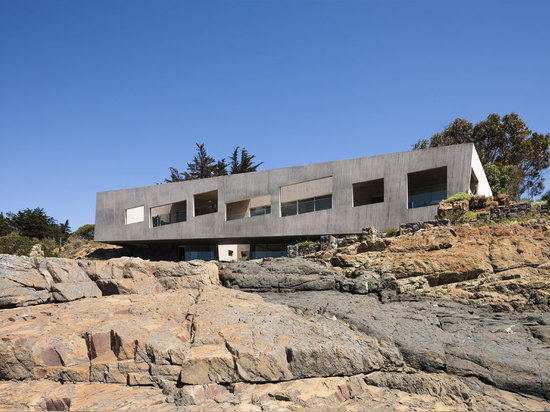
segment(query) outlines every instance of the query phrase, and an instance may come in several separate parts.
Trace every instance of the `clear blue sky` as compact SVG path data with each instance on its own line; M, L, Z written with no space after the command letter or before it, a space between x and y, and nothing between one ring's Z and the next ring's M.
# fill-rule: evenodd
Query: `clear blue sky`
M517 112L534 132L550 133L550 1L306 1L257 0L249 1L54 1L0 0L0 212L40 206L60 222L68 218L73 229L94 221L96 192L152 184L167 178L169 165L183 169L194 153L194 142L204 142L210 155L227 158L235 145L245 146L266 169L407 150L418 138L428 138L459 116L475 123L490 114Z

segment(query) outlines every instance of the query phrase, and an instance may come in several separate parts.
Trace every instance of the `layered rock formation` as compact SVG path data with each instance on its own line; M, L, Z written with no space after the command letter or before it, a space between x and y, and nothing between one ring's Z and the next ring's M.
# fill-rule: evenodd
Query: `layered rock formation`
M242 262L223 265L220 272L221 281L224 286L257 292L280 291L335 290L357 294L376 293L382 298L397 294L418 294L451 298L464 303L473 303L492 306L496 310L504 311L534 309L547 310L550 300L550 224L548 220L540 220L511 225L498 225L475 228L467 227L437 227L402 236L381 238L366 244L356 243L347 247L319 252L289 261L282 259L260 262Z
M344 248L316 253L306 258L265 260L221 265L199 262L151 262L131 257L98 261L0 256L0 403L6 409L53 410L295 410L311 408L351 410L391 408L409 410L550 410L550 319L547 315L549 271L549 228L544 221L521 225L474 228L436 228L409 235L373 240L367 247L357 244Z

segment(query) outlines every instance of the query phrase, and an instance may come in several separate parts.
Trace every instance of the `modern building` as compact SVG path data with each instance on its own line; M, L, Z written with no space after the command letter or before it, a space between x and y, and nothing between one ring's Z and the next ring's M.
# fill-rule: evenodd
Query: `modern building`
M438 202L457 192L491 195L491 191L473 143L321 163L196 180L103 192L97 193L95 240L131 247L136 255L153 259L189 260L194 258L228 260L284 255L288 244L325 235L359 234L366 227L373 226L380 230L396 228L403 223L434 219Z

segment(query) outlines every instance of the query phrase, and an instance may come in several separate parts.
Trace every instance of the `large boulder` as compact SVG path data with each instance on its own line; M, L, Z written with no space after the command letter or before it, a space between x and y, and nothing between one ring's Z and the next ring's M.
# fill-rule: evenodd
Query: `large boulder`
M310 260L299 258L290 259L286 258L279 258L270 260L239 262L224 264L220 271L220 280L223 285L230 288L238 288L242 290L263 292L268 291L276 291L285 292L305 290L333 290L337 288L336 271L326 265Z
M146 294L159 293L176 289L198 289L219 283L217 265L210 263L197 261L189 262L152 262L136 258L121 258L104 261L93 261L58 258L48 258L5 255L0 255L0 308L24 306L54 302L66 302L84 298L115 294Z

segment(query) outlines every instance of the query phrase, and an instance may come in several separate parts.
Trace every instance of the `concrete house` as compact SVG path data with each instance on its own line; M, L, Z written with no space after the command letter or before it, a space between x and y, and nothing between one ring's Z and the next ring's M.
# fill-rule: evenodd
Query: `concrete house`
M191 260L197 258L227 260L285 255L288 244L325 235L359 234L364 227L373 226L380 230L396 228L402 223L434 219L438 202L457 192L488 195L492 194L480 161L472 143L321 163L174 183L102 192L97 194L95 229L95 240L131 247L136 255L153 259Z

